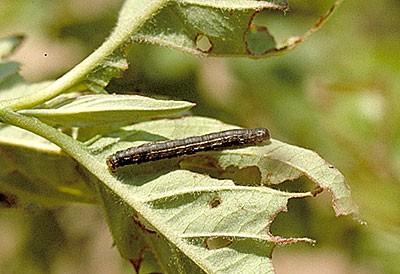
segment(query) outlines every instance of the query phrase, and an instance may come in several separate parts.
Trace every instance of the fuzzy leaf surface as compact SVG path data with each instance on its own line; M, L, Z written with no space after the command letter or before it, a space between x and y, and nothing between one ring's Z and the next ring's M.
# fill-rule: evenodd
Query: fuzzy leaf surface
M137 95L85 95L65 101L62 105L57 108L51 109L37 109L21 110L20 113L36 117L50 124L59 125L66 127L88 127L99 126L107 124L115 124L122 125L129 124L136 121L147 120L152 118L166 116L180 113L188 110L195 105L189 102L168 100L159 100Z
M269 227L276 215L280 212L286 210L287 199L294 198L309 197L311 193L289 193L278 191L265 187L256 187L236 186L231 180L221 180L213 179L207 176L183 170L176 170L161 175L150 180L139 180L126 176L118 177L121 183L118 187L122 200L116 204L131 205L131 218L126 219L135 223L142 231L147 245L166 260L161 268L171 266L186 273L251 273L255 270L259 273L272 273L271 255L273 247L277 244L295 243L300 241L313 242L305 238L292 238L286 239L272 236L269 231ZM133 253L127 241L118 241L120 251L125 256ZM164 241L163 246L155 243L152 239L156 234L159 241ZM109 219L114 215L114 210L110 209L108 213ZM113 231L119 231L112 221L111 226ZM116 194L105 191L103 197ZM131 261L136 258L128 257Z

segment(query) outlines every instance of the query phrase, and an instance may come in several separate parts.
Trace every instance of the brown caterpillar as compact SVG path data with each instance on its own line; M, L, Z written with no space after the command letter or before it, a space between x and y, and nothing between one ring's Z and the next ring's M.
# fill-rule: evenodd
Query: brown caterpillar
M251 145L255 145L261 143L270 139L270 134L267 128L255 128L253 129L237 129L229 130L181 139L149 143L119 151L107 157L106 163L111 171L115 171L117 168L132 164L136 164L181 156L194 154L200 152L225 149L230 148L236 148Z

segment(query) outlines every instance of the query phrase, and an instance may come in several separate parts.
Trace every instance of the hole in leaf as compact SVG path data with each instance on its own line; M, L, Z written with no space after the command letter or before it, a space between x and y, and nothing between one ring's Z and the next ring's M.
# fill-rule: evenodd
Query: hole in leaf
M315 191L318 192L318 189L316 185L311 181L303 177L302 177L292 180L288 180L278 184L268 186L274 189L286 192L306 192L310 191L311 192Z
M274 235L278 234L284 238L289 238L295 235L311 235L312 227L312 222L313 214L310 203L313 202L302 199L290 199L287 205L287 211L282 208L283 211L279 212L275 217L271 225L270 230L271 234Z
M240 168L233 166L228 166L224 171L219 177L219 178L224 179L229 179L235 182L236 185L256 185L254 186L260 185L261 179L261 173L258 167L254 166L250 166L242 168Z
M203 174L208 174L211 178L225 179L229 179L233 181L238 185L260 185L261 179L261 173L258 167L252 166L240 168L233 166L229 166L224 169L220 167L216 159L211 156L203 155L199 155L197 156L190 156L186 157L179 162L180 168Z
M275 49L276 47L276 42L273 36L269 33L268 29L264 26L258 26L254 24L250 24L245 36L246 45L246 49L250 55L262 55L266 53Z
M231 237L211 237L207 239L206 238L205 243L206 247L210 250L219 249L225 247L226 247L232 244L233 240Z
M213 45L210 40L206 35L202 34L198 34L195 39L196 47L197 49L204 53L208 53L211 52Z
M222 199L221 198L217 196L210 200L209 204L210 208L215 208L219 206L222 202Z
M312 195L315 197L324 191L324 189L322 187L318 186L317 186L314 188L315 189L311 191Z
M220 168L216 159L210 156L206 155L195 155L197 156L192 156L184 157L179 163L179 168L184 169L199 173L207 174L212 177L215 178L219 178L223 171L221 167Z

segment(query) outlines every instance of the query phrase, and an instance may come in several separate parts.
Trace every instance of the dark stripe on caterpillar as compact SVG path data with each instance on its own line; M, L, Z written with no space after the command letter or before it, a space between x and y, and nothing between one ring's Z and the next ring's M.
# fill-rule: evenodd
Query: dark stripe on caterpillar
M181 139L149 143L119 151L107 157L106 163L111 171L115 171L117 168L133 164L137 164L164 159L194 154L200 152L225 149L242 147L246 146L259 144L270 139L270 134L267 128L255 128L253 129L235 129L229 130Z

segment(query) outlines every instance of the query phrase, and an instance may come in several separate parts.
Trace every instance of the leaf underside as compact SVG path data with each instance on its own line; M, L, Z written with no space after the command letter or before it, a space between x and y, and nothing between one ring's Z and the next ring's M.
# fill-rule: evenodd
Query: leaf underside
M321 187L330 191L337 215L348 214L358 215L357 208L351 200L349 188L339 172L313 152L273 140L270 144L262 146L208 153L123 168L114 175L121 184L122 200L125 210L131 214L127 222L136 224L145 240L141 249L149 248L156 253L169 254L167 265L179 268L185 273L248 273L249 269L257 270L257 273L274 273L270 258L273 247L278 244L289 244L301 241L313 242L305 238L280 238L270 234L269 227L276 215L285 210L289 199L312 196L311 192L303 193L289 193L270 189L261 185L276 184L302 176L306 176ZM150 121L125 127L119 132L106 135L90 144L90 148L100 161L105 161L105 157L113 152L150 141L176 139L228 129L233 127L212 119L197 117L187 117L179 119ZM197 162L192 159L206 157L212 168L225 169L228 165L243 168L253 166L260 170L261 176L258 186L243 186L235 185L234 180L213 179L208 176L190 171L180 170L186 161L190 161L192 169ZM117 213L119 208L107 208L111 228L115 236L119 235L118 225L113 225L114 209ZM132 261L131 253L125 253L129 248L126 241L116 242L124 256ZM154 237L164 240L162 246L155 243ZM104 190L103 198L116 194ZM143 207L136 211L134 205L139 202Z
M36 117L49 124L67 127L92 127L110 124L121 126L139 121L148 120L154 118L177 114L189 110L194 104L182 101L164 100L159 100L137 95L87 95L74 98L68 99L61 103L59 107L46 109L38 108L25 110L21 110L20 113L27 115Z
M139 186L131 185L138 183L133 179L122 180L121 190L126 194L122 200L128 206L138 202L142 204L141 209L137 211L132 206L130 210L131 217L127 219L128 223L137 225L146 241L143 247L149 246L155 252L166 252L158 248L167 249L173 255L168 260L168 264L183 269L185 273L216 273L220 272L229 273L247 273L249 269L257 269L258 273L270 273L272 269L270 258L273 247L277 244L287 244L301 241L312 242L311 240L302 238L284 239L272 236L269 231L269 226L273 219L280 211L285 210L288 199L311 196L309 193L287 193L274 190L264 187L256 187L236 186L231 180L217 180L204 175L182 170L175 170L160 176ZM112 217L119 213L120 208L114 208L107 206L110 225L121 253L131 260L132 250L125 254L123 252L130 249L129 244L120 237L120 224L114 225ZM152 240L156 235L168 245L163 247L154 244ZM115 194L104 191L103 198Z

